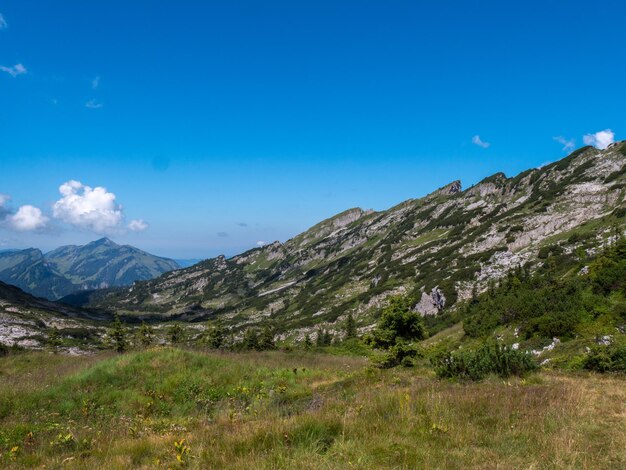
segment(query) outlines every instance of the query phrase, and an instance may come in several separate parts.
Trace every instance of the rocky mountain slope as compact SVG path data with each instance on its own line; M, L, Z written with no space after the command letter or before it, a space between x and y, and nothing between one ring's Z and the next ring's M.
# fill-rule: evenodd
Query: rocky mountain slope
M388 210L379 212L351 209L322 222L285 243L277 242L228 259L221 257L207 260L188 268L168 273L150 281L137 283L129 288L100 293L90 298L90 305L115 310L127 315L160 315L165 318L197 320L219 316L228 324L242 327L270 321L284 334L299 338L319 325L332 328L352 311L363 332L373 324L387 298L395 294L406 295L423 315L442 315L474 290L483 291L489 283L520 264L537 265L553 250L596 250L618 230L623 230L626 212L624 197L626 189L626 142L619 142L602 151L591 147L581 148L562 160L538 169L531 169L511 178L498 173L463 191L458 180L422 198L406 201Z
M118 245L106 237L83 246L63 246L44 255L40 250L32 248L25 250L0 253L0 281L17 286L30 294L55 300L74 292L84 290L129 285L138 280L146 280L151 279L165 272L180 268L174 260L155 256L128 245Z
M90 340L100 328L88 320L101 320L107 317L98 314L32 296L26 293L17 287L0 282L0 344L30 348L42 348L47 340L51 329L54 328L68 335L80 336L88 346L91 342Z

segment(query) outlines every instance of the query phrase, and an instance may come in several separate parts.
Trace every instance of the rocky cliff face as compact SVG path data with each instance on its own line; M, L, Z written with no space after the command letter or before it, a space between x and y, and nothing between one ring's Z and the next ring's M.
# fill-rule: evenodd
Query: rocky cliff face
M430 293L422 292L420 300L413 308L414 311L418 312L424 316L427 315L435 315L444 310L446 299L444 294L437 286L432 289Z
M391 294L407 295L414 301L415 309L426 315L443 314L461 299L470 297L472 290L483 290L490 280L499 278L520 264L543 262L541 256L553 248L561 250L594 249L610 237L616 225L621 230L625 221L624 197L626 186L626 143L622 142L602 151L589 147L579 149L561 161L508 178L500 172L463 191L458 180L421 199L409 200L383 212L351 209L321 223L285 243L277 242L228 259L221 257L204 261L189 268L165 274L151 281L136 283L133 287L99 296L91 305L113 309L132 315L155 313L167 317L198 319L220 316L228 323L239 326L256 324L270 320L287 335L300 336L319 324L331 328L351 311L364 329L375 321L380 308Z

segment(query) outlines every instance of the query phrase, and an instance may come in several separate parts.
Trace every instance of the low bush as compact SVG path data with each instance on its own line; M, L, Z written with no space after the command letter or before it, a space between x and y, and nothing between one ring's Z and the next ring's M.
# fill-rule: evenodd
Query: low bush
M16 344L14 344L11 346L6 345L2 343L0 343L0 357L9 355L10 354L14 354L24 352L26 351L26 349Z
M588 370L592 370L598 372L615 372L626 373L626 345L619 345L614 344L607 346L599 346L591 350L591 351L585 358L583 362L583 367Z
M422 356L420 349L416 345L400 342L389 348L385 355L376 360L378 368L390 368L398 366L410 367L414 366L414 360Z
M377 325L376 329L369 335L365 337L365 342L376 348L387 349L400 342L408 342L425 339L426 333L420 314L411 310L409 302L407 298L399 297L395 297L390 300L389 305L383 310L381 318Z
M467 380L481 380L492 373L501 377L520 376L537 369L538 365L529 353L516 350L500 344L489 342L474 350L450 352L442 357L432 360L437 376L441 378L457 378Z
M325 352L332 355L342 355L364 357L372 356L372 350L367 345L357 338L350 338L343 341L336 343L329 347L324 348Z

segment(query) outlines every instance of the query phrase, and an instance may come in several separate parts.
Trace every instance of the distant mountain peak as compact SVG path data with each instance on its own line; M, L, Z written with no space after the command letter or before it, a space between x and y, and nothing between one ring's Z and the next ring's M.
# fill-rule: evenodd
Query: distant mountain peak
M43 255L38 248L0 254L0 280L17 286L32 294L50 299L56 299L80 290L95 289L109 287L119 287L129 285L136 281L151 279L165 272L180 268L175 261L153 255L128 245L118 245L106 236L82 246L71 245L60 247Z
M97 240L91 242L86 245L89 246L108 246L115 247L120 246L107 237L104 237Z

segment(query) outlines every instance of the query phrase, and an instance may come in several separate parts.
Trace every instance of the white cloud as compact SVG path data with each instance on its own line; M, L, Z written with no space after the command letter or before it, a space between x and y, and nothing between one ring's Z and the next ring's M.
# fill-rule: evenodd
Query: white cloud
M490 145L490 143L482 141L479 135L476 135L472 137L472 143L483 148L488 148Z
M3 15L1 13L0 15L0 30L8 27L8 25Z
M122 233L128 230L135 232L141 232L149 229L149 224L141 219L133 219L125 226L124 216L122 206L116 203L116 196L104 187L91 187L74 180L70 180L59 187L61 198L54 203L52 209L52 216L56 219L66 223L76 228L90 231L100 234ZM7 206L10 196L0 193L0 227L18 231L31 231L46 228L51 219L44 215L40 209L31 205L22 205L15 213Z
M257 241L256 244L257 246L261 247L267 244L265 241Z
M121 206L115 203L116 195L107 191L104 187L92 188L77 181L71 180L58 187L62 197L53 204L53 216L62 221L79 228L88 230L98 233L108 233L117 230L123 221L123 214Z
M99 87L100 80L100 76L96 76L92 81L91 83L93 91Z
M11 228L18 231L31 231L41 229L45 227L49 219L44 215L40 209L31 205L24 205L19 208L16 214L8 217L8 222Z
M99 103L94 99L91 99L85 103L85 107L89 108L90 109L99 109L103 107L103 104Z
M0 70L9 74L13 77L15 78L19 75L26 74L27 70L20 62L12 67L2 66L0 66Z
M144 221L141 219L133 219L128 225L128 229L134 232L142 232L148 229L149 228L149 224L148 224Z
M49 221L48 217L44 216L40 209L31 205L25 205L20 207L15 214L12 214L10 210L6 207L6 203L11 199L10 196L4 194L0 194L0 224L7 228L18 231L31 231L41 229L45 227Z
M597 132L593 134L586 134L583 138L584 143L587 145L591 145L601 150L605 149L614 142L614 132L610 129L605 129L605 130Z
M557 136L552 139L562 145L563 145L562 151L568 152L572 151L575 147L575 139L566 139L565 137L561 136Z

